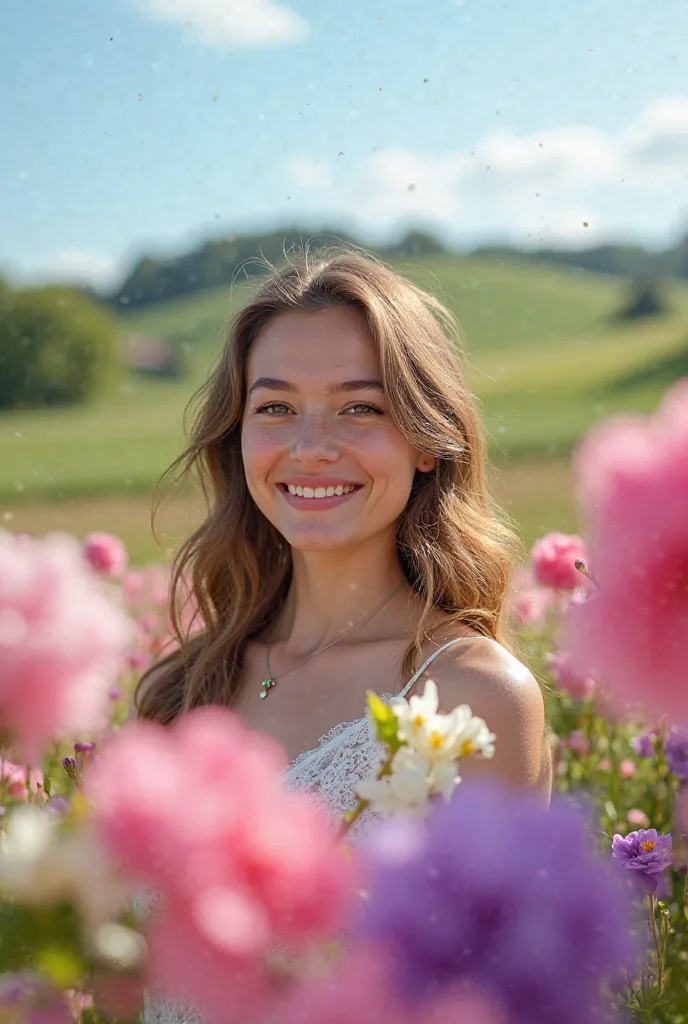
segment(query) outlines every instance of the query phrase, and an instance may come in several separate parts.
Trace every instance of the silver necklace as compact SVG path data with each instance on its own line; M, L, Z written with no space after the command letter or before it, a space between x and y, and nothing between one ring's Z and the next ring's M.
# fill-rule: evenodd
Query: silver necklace
M360 628L384 607L400 590L406 581L403 581L377 606L358 623L341 635L323 647L318 649L310 654L296 665L277 676L271 675L270 660L270 650L272 645L267 645L266 652L266 658L267 672L266 677L261 683L260 699L267 698L269 690L275 686L278 680L283 678L333 646Z

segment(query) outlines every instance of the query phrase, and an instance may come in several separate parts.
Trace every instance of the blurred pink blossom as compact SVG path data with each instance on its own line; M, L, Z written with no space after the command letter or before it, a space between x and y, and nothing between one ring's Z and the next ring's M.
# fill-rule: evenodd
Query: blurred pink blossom
M5 759L0 759L0 793L4 799L7 795L17 800L26 800L40 795L45 800L45 792L43 788L43 775L41 771L35 768L28 769L26 765L19 765Z
M118 538L105 532L93 532L88 534L84 540L83 549L86 560L96 571L106 576L121 576L125 571L128 560L127 552L123 542Z
M599 760L599 761L597 766L599 770L607 772L611 770L611 762L609 758L603 758Z
M643 828L649 827L650 821L645 812L638 808L634 808L628 811L627 818L629 824Z
M468 991L454 992L431 1001L424 1000L415 1006L404 1005L396 995L390 983L390 971L385 954L377 948L364 945L356 948L330 973L301 982L286 997L274 1017L282 1024L505 1024L505 1017L492 1002Z
M688 654L688 379L679 382L666 394L655 416L646 420L638 417L616 418L588 432L574 459L577 494L589 526L591 555L600 587L586 603L569 608L564 627L575 670L600 678L617 700L630 704L640 702L658 718L665 714L678 725L688 726L688 689L685 684Z
M97 732L107 724L109 709L108 689L116 679L130 634L129 621L85 563L80 546L73 538L58 534L16 545L12 534L0 531L0 728L8 733L24 760L35 764L47 743L61 736Z
M589 747L589 743L581 730L573 730L565 742L569 749L580 756L584 756L588 753Z
M154 608L161 608L166 605L169 591L169 574L163 566L156 564L152 564L139 569L131 569L126 572L122 581L122 591L124 600L128 608L133 611Z
M567 652L547 653L545 660L547 666L559 689L576 700L585 700L592 696L596 688L596 682L591 676L582 676L572 670L569 656Z
M211 707L194 710L168 729L143 721L125 726L102 747L100 759L86 775L86 793L92 798L97 830L132 882L153 886L160 893L162 913L154 915L146 926L150 955L148 984L157 995L191 1002L208 1020L226 1022L230 994L239 1021L249 1018L248 1009L263 998L264 982L259 959L277 941L299 944L311 936L326 935L340 926L354 879L354 860L345 854L325 811L305 794L286 790L281 776L287 761L280 747L268 736L246 730L231 710Z
M622 779L627 779L633 777L636 772L636 766L635 762L629 759L625 759L620 762L619 769L619 773Z
M575 566L576 559L586 561L587 557L585 544L582 538L576 535L570 535L555 531L547 534L536 542L530 551L535 580L542 585L558 590L572 590L581 586L584 578Z

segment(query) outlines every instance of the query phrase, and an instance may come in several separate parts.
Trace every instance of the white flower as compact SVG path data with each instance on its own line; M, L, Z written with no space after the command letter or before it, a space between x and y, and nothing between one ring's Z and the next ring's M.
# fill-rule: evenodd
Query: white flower
M64 834L55 816L47 810L33 806L19 806L11 812L0 847L0 888L19 902L34 905L57 903L63 900L72 901L79 907L86 932L92 933L121 912L129 892L116 876L105 851L88 828Z
M480 753L490 758L494 752L493 742L496 737L488 731L485 721L474 716L469 705L460 705L448 714L438 713L439 700L437 687L433 680L427 680L423 695L414 695L408 700L399 700L392 705L399 724L399 737L424 757L433 762L459 759L472 753Z
M422 816L429 810L431 797L439 794L448 800L460 780L454 762L432 762L406 744L395 753L390 766L390 774L379 779L363 780L357 788L357 796L369 802L372 810L386 818L399 813Z
M391 763L391 773L379 779L362 780L357 787L357 795L362 799L368 801L373 811L385 817L398 813L420 814L424 812L430 793L430 785L428 780L430 763L410 748L405 746L397 751Z

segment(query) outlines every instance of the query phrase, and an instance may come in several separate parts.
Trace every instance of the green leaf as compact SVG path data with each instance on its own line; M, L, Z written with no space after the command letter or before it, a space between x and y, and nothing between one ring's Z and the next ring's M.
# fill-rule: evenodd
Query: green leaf
M64 946L48 945L39 950L36 957L36 964L51 980L57 989L64 989L78 988L83 978L86 966L76 950Z
M398 735L398 720L392 708L384 702L372 691L368 691L367 698L368 706L375 729L378 741L387 747L393 753L403 744Z

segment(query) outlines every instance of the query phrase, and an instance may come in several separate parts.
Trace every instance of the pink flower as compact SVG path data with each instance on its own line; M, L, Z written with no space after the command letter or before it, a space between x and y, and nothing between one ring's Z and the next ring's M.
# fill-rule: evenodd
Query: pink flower
M580 756L584 756L588 753L589 747L588 741L580 730L573 730L569 736L567 741L567 745L569 749Z
M586 560L586 550L584 542L581 537L557 532L550 532L535 543L531 551L531 557L535 579L542 585L559 590L572 590L583 585L584 577L575 567L576 560Z
M545 660L551 674L561 691L567 693L575 700L584 700L592 696L596 688L596 682L591 676L582 676L571 669L569 655L565 652L559 653L548 653Z
M634 808L628 811L627 818L629 824L643 828L649 827L650 822L648 817L642 809Z
M620 762L619 771L621 778L626 779L633 777L636 772L636 767L635 762L629 759L625 759Z
M598 763L598 769L606 772L611 769L611 762L609 758L602 758Z
M33 768L29 769L24 765L18 765L6 759L0 759L0 793L3 799L9 796L16 800L25 800L38 795L45 799L45 792L43 788L43 775L40 770Z
M209 1020L226 1022L228 1000L236 1007L237 1021L249 1018L248 1008L261 1002L265 985L259 959L277 942L301 943L310 937L329 934L340 925L353 882L353 861L345 856L325 811L306 794L287 791L280 777L287 763L282 751L269 737L246 730L230 710L217 708L195 709L167 730L146 721L125 726L102 747L100 759L86 774L86 791L94 803L97 829L130 881L154 886L161 894L163 913L148 923L150 987L167 998L188 1000Z
M491 1001L469 991L453 991L439 999L425 1000L414 1006L404 1005L393 990L390 967L385 953L374 946L363 945L356 948L329 972L300 983L286 997L273 1018L283 1024L505 1024L505 1017Z
M567 644L575 670L599 678L621 703L641 703L658 717L666 715L678 725L688 725L688 691L684 682L688 652L688 379L670 389L653 419L619 418L590 431L574 459L578 496L589 524L591 555L600 587L587 602L569 609L566 624Z
M169 584L168 574L164 566L153 564L140 569L131 569L125 573L122 582L122 591L125 602L129 608L139 610L152 607L160 608L165 606L168 600Z
M74 539L59 534L17 545L10 533L0 532L0 728L8 731L24 760L35 764L46 744L56 738L96 732L107 725L109 710L108 689L115 680L129 637L129 622L84 562L80 546Z
M128 557L124 544L118 537L102 532L92 532L87 535L84 541L83 549L87 562L98 572L106 576L121 576L127 567Z

